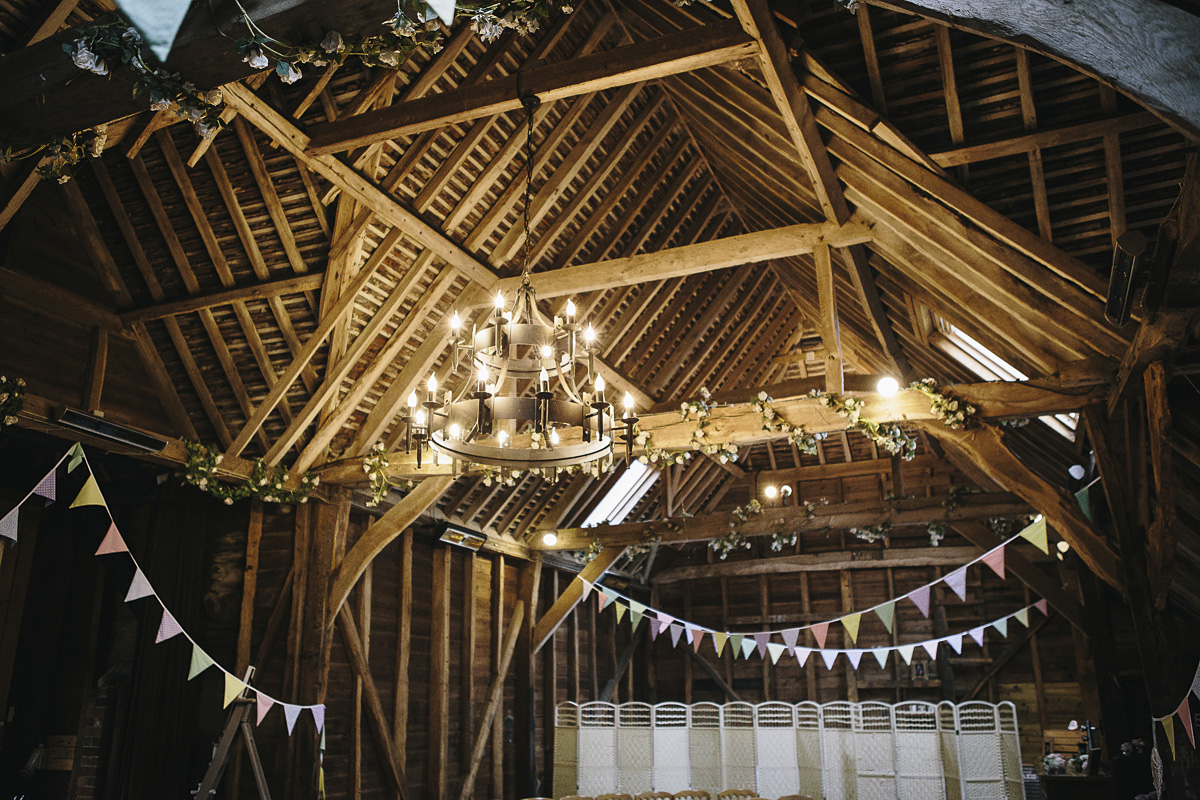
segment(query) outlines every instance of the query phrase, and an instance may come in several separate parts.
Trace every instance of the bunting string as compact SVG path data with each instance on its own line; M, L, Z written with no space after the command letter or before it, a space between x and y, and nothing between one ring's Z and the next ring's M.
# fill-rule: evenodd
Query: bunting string
M324 737L325 704L303 705L283 702L246 683L236 675L217 663L204 651L195 638L182 627L166 606L122 537L97 481L95 473L80 444L76 443L17 505L0 520L0 536L17 541L18 517L21 507L35 494L50 503L57 501L57 471L67 461L67 473L72 473L82 464L87 468L88 476L79 492L70 505L71 509L89 506L103 507L109 520L109 526L95 554L100 556L124 553L133 563L135 571L125 597L127 603L153 597L161 609L161 617L155 639L156 645L181 636L189 642L192 648L188 677L189 681L212 667L223 674L225 708L239 697L247 697L252 691L256 705L256 724L261 724L268 712L275 706L281 707L289 736L292 732L302 711L307 710L312 716L317 729Z
M1196 750L1196 740L1191 706L1193 701L1192 696L1200 697L1200 664L1198 662L1191 685L1176 708L1166 715L1161 717L1153 717L1153 720L1161 725L1168 743L1172 759L1176 758L1177 747L1176 742L1175 720L1178 719L1191 747Z

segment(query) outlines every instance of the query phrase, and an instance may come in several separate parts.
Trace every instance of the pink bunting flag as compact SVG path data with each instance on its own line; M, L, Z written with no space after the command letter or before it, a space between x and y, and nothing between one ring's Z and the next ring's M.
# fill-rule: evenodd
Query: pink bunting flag
M969 631L969 634L978 646L983 646L984 634L986 626L980 626Z
M930 600L930 586L925 586L910 593L908 597L916 606L921 612L924 617L929 618Z
M19 506L14 508L0 520L0 537L8 538L15 543L18 537Z
M302 709L302 706L289 704L285 703L281 703L284 712L286 725L289 736L292 734L297 720Z
M797 647L795 650L795 655L799 666L804 667L809 657L813 651L809 648L803 647Z
M174 637L182 633L182 628L166 608L164 606L160 625L156 636L155 643L157 644Z
M991 568L1002 580L1006 580L1005 559L1005 552L1004 547L999 547L994 550L984 555L980 560Z
M676 621L675 618L660 611L656 611L656 614L661 623L661 629L664 629L668 626Z
M966 566L947 574L943 579L947 586L953 590L960 599L965 601L966 587Z
M1192 717L1189 704L1190 692L1184 698L1176 711L1176 715L1178 715L1188 737L1193 749L1196 747Z
M671 624L669 627L673 647L677 646L683 631L683 627L678 624Z
M256 701L256 725L260 725L266 715L270 709L275 703L273 699L258 691Z
M693 644L694 652L698 653L705 631L697 629L694 633L692 644Z
M596 592L598 604L598 611L603 611L610 599L603 591L597 589Z
M585 602L592 589L592 583L585 579L579 578L582 586L580 598L580 602Z
M56 474L57 466L47 474L33 491L33 493L48 500L47 505L53 503L56 499Z
M821 656L825 663L827 670L832 670L833 665L837 658L839 651L837 650L821 650Z
M317 731L323 731L325 720L325 706L321 703L310 708Z
M1037 608L1044 616L1048 617L1048 604L1046 599L1041 599L1034 604L1035 608Z
M797 628L782 630L782 637L786 646L790 651L795 649L799 634L801 629Z
M153 590L146 577L139 567L137 568L126 596L125 602L130 602L134 600L143 598L153 594Z
M928 654L931 660L936 660L939 640L935 640L931 641L926 641L921 644Z
M819 649L824 649L829 626L829 622L822 622L811 625L811 629Z
M753 637L757 647L757 651L760 657L760 658L765 658L767 650L767 645L771 637L771 633L754 633Z
M96 556L126 552L129 552L126 544L120 534L115 524L110 524L106 534L95 553Z
M864 652L866 652L862 649L851 649L846 651L847 658L849 659L853 668L858 669L860 663Z
M660 622L657 618L652 617L649 619L650 633L652 641L656 640L657 636L661 631Z

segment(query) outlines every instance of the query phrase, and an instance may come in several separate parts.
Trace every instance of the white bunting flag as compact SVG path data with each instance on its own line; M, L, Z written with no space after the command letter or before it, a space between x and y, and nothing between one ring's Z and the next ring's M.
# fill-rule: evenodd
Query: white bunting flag
M742 653L744 658L748 659L751 653L753 653L756 648L756 643L752 638L746 637L741 642Z
M922 643L922 647L926 650L931 660L936 660L938 647L940 640L934 640L932 641L927 641Z
M156 644L160 643L176 636L182 633L182 628L166 608L164 607L160 624L155 641Z
M297 720L302 709L302 706L285 703L281 703L284 712L286 725L289 736L292 734Z
M871 651L875 657L881 669L886 669L888 658L890 651L888 648L876 648Z
M15 543L18 537L19 506L14 508L0 520L0 537L8 538Z
M966 600L966 566L947 574L943 579L947 586L953 590L960 600Z
M969 631L969 634L978 646L983 646L984 634L985 626L980 626Z
M831 670L837 658L839 651L835 650L821 650L820 652L821 656L825 663L827 670Z
M945 641L949 644L956 654L961 654L963 645L963 635L960 633L946 637Z
M777 664L779 658L787 649L784 645L772 642L767 644L767 649L770 655L772 665L773 664Z
M56 475L57 465L42 480L34 490L35 494L47 500L47 506L56 500Z
M846 651L846 655L854 669L858 669L860 663L864 652L866 652L862 649L850 649Z
M146 577L139 567L137 568L125 598L125 602L129 602L149 596L153 594L153 590Z
M577 578L581 584L581 593L579 602L585 601L589 595L592 589L592 582L582 578Z
M312 714L317 731L324 731L325 715L326 708L324 704L319 704L311 707L310 710Z
M673 647L677 646L683 631L682 625L672 624L669 627Z
M906 664L910 664L915 649L915 645L901 645L896 648L904 660Z
M811 648L801 647L797 647L795 650L795 655L799 666L804 667L809 657L813 651Z

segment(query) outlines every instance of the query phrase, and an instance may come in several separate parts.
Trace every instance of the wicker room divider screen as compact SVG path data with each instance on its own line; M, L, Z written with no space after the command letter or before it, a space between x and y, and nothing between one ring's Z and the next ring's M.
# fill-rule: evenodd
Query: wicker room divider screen
M1015 708L1012 703L854 703L837 701L821 705L814 703L643 704L563 703L556 708L553 797L699 789L715 794L724 789L748 789L767 799L797 794L839 800L1024 800Z

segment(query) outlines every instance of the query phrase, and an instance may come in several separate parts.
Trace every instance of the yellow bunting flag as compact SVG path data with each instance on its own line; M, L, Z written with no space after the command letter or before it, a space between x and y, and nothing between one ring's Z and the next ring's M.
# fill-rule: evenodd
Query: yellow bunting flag
M228 707L233 700L245 689L247 685L226 671L224 683L224 700L223 707Z
M1049 554L1046 519L1043 517L1024 529L1019 535L1031 543L1044 553Z
M728 633L717 631L712 634L715 650L717 657L721 656L727 639Z
M618 623L622 621L627 609L625 605L619 602L614 602L615 609L617 621Z
M1171 757L1174 762L1176 749L1175 744L1174 716L1170 715L1160 720L1166 735L1171 753Z
M848 634L852 643L856 643L861 617L861 613L854 613L841 618L841 622Z
M1014 617L1024 626L1029 628L1029 612L1027 607L1014 613Z
M104 506L105 504L94 476L90 474L75 500L71 504L70 508L75 508L85 506Z

